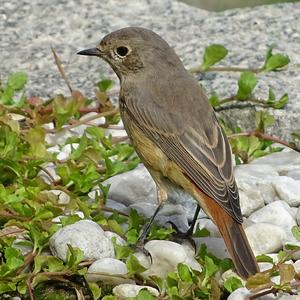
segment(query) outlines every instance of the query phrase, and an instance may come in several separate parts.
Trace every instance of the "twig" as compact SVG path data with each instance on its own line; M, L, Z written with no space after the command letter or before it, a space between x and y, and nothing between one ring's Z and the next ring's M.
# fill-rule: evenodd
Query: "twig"
M106 117L109 116L114 115L119 112L119 109L117 108L115 108L112 110L97 114L98 115L90 116L90 117L83 120L80 120L70 125L57 130L57 129L51 130L48 132L54 133L58 132L65 131L72 129L78 126L92 121L102 117Z
M263 71L262 68L255 68L237 67L211 67L207 69L203 69L203 67L202 65L195 67L194 67L188 70L192 73L211 72L241 72L250 71L254 73L258 73Z
M0 219L1 217L6 218L13 218L23 221L27 221L32 219L32 217L28 217L17 215L11 212L3 211L0 214Z
M18 275L20 275L27 266L32 263L34 259L37 254L34 252L30 252L25 258L23 265L20 267L16 273Z
M265 295L273 293L275 294L276 293L276 289L273 287L272 286L271 288L258 292L252 295L246 296L245 300L253 300Z
M233 104L224 106L218 106L214 107L214 109L216 112L220 112L225 110L236 109L237 109L254 108L256 105L257 107L257 105L249 103L237 103Z
M112 137L112 144L115 144L128 140L129 137L127 136L121 136L119 137Z
M300 152L300 148L286 141L280 139L274 136L263 133L256 131L249 131L251 132L246 132L233 134L229 135L228 136L229 139L241 136L253 136L266 140L273 141L273 142L281 144L294 150L295 151Z
M243 102L252 103L256 105L262 106L265 107L269 107L268 103L265 100L261 99L253 98L249 98L245 100L242 100ZM223 99L219 101L218 106L223 105L228 103L237 101L241 101L235 95L228 98Z
M20 233L22 233L27 230L19 228L17 229L16 229L12 231L0 234L0 238L5 236L12 235Z
M73 91L73 90L67 77L64 71L64 69L62 65L62 63L57 54L54 48L52 46L51 48L54 58L55 62L61 75L65 82L71 94Z
M34 298L32 286L32 275L30 275L27 280L26 283L27 284L28 292L30 300L34 300Z
M39 169L48 175L49 178L53 185L57 184L56 183L56 180L55 179L49 171L45 168L41 166L38 166Z

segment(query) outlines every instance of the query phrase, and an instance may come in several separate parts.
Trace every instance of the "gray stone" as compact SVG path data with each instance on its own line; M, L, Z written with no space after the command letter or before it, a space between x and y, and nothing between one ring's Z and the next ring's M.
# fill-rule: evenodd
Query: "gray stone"
M220 13L209 12L191 7L173 0L130 1L123 6L120 0L99 1L83 0L79 5L75 0L67 1L53 0L51 7L45 1L37 0L31 2L11 0L5 2L1 9L0 25L2 54L2 73L7 74L15 70L23 70L29 73L30 78L29 93L45 97L62 92L68 94L68 90L60 76L54 63L50 47L54 47L66 67L66 72L71 81L72 86L92 94L93 86L100 78L99 73L111 76L112 73L104 62L98 62L94 59L82 58L75 55L78 50L88 47L93 47L107 33L125 26L140 26L152 29L163 36L175 49L187 67L191 67L200 64L204 48L208 45L214 43L224 44L229 50L230 54L221 65L229 65L257 67L262 65L268 46L275 44L275 51L286 52L295 66L299 63L300 37L298 30L300 25L299 16L299 3L281 4L224 11ZM256 88L255 94L259 97L267 97L269 85L273 87L278 98L285 92L289 93L290 102L285 110L271 110L277 120L275 128L277 135L290 138L290 130L299 129L299 84L300 75L296 67L290 67L286 72L260 74L261 81ZM216 90L222 98L230 96L237 91L236 81L239 75L235 72L207 73L198 77L208 93ZM240 124L252 126L249 110L245 109L223 114ZM12 56L11 49L17 49Z
M285 176L288 172L299 169L300 163L300 155L298 152L291 150L285 150L285 151L273 153L271 154L257 159L252 162L251 165L259 165L259 167L263 164L271 165L277 171L279 175Z
M242 182L239 181L238 184L240 199L240 204L241 210L243 215L247 217L252 213L260 208L264 206L264 200L262 196L262 194L259 189L256 188L256 186L246 181Z
M84 259L97 259L110 257L111 258L115 258L114 249L111 240L106 237L101 227L96 223L92 221L88 220L82 220L73 224L65 226L57 231L50 239L50 248L53 255L58 257L66 262L67 256L68 245L69 243L72 247L76 247L82 250L84 254Z
M114 176L103 182L103 185L111 185L109 191L109 198L124 204L128 206L135 203L146 202L152 204L157 204L157 198L156 187L154 182L152 178L146 169L143 165L139 165L137 168L131 171Z
M299 169L291 170L293 171L288 171L286 175L287 176L299 181L300 179L300 167Z
M252 249L255 255L264 254L277 251L281 249L283 245L282 241L285 235L285 230L278 226L272 224L264 223L260 222L260 223L253 224L244 229L245 231Z
M202 244L205 244L207 246L207 250L219 258L225 258L229 257L229 255L223 239L222 238L214 237L204 237L202 238L194 238L194 240L196 244L196 248L199 249Z
M249 290L245 287L242 287L237 289L232 293L231 293L227 299L230 300L243 300L248 296L251 294Z
M177 243L171 241L161 240L151 240L145 244L145 249L151 253L152 262L149 262L149 258L146 258L144 254L138 251L135 255L143 266L147 268L147 270L141 274L146 277L154 275L164 278L168 272L172 272L176 271L178 263L184 263L194 269L201 271L201 267L199 263L195 260L194 255L189 248L185 245L181 245Z
M258 223L262 222L271 224L279 226L284 229L289 231L292 227L296 225L296 223L293 212L287 203L283 201L275 201L271 203L253 213L248 219L252 221Z
M126 283L134 283L133 279L128 279L125 275L129 272L125 263L119 260L112 258L103 258L97 260L91 264L87 271L86 278L88 282L96 282L100 281L105 284L116 285Z
M119 300L120 299L126 299L132 297L136 297L141 289L146 289L154 296L158 297L159 295L159 291L156 289L152 287L148 286L141 286L133 284L121 284L113 288L113 294L117 296Z
M297 206L297 208L300 204L300 180L295 180L292 178L285 176L280 176L280 177L272 182L273 185L276 191L280 198L286 202L291 206Z

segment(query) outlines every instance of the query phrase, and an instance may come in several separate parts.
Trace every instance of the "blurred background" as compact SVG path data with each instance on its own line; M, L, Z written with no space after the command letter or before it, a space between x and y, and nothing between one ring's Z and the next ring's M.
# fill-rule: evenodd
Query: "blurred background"
M220 0L180 0L180 1L190 5L194 6L211 11L222 11L228 9L236 8L247 7L262 5L278 3L291 2L300 2L300 0Z

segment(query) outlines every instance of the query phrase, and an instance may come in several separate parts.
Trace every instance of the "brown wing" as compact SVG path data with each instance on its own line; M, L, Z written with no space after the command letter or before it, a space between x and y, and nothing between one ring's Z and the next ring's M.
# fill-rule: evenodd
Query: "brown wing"
M197 86L194 93L187 93L184 101L177 101L174 95L184 91L176 91L176 88L167 90L165 89L157 90L151 89L148 93L144 88L142 96L153 100L145 102L140 99L132 99L125 96L124 102L126 103L124 108L129 116L148 138L158 146L167 156L171 160L180 166L183 171L194 183L201 190L216 201L236 220L241 223L242 221L242 215L240 210L238 193L232 170L231 151L227 139L224 134L206 97Z

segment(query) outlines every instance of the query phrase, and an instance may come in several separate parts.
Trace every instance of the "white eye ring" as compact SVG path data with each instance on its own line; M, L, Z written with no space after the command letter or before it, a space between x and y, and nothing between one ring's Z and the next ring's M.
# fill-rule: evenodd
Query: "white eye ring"
M121 46L117 47L114 51L115 55L119 58L121 58L121 59L125 57L130 53L130 49L126 46Z

